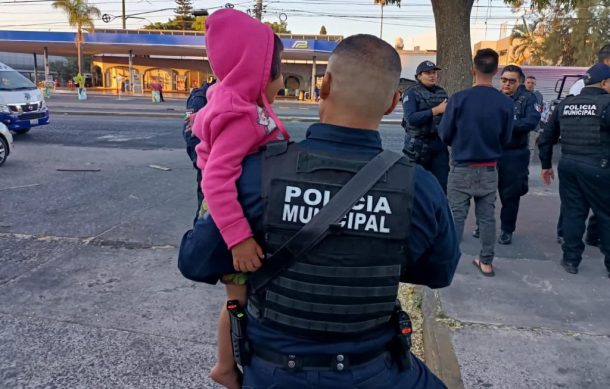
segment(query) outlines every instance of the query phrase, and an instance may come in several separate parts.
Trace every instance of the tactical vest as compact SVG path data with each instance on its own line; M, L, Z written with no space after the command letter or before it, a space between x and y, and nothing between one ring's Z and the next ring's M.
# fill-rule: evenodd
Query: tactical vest
M522 119L526 116L527 104L530 98L531 92L524 90L518 90L519 95L515 101L514 99L514 120ZM514 149L527 148L529 143L529 132L517 134L514 131L510 140L504 147L504 149Z
M251 316L266 325L294 336L323 340L362 337L387 325L394 308L398 290L401 269L408 261L406 241L409 234L413 197L414 165L404 157L389 170L338 224L331 226L329 233L323 240L258 293L249 296L248 311ZM332 155L305 151L300 145L278 142L268 146L263 162L263 199L265 203L264 223L266 251L273 253L315 215L368 161L361 156L353 158L338 158Z
M569 96L557 107L559 116L561 136L562 154L568 154L604 158L610 157L610 132L601 130L601 117L610 104L610 94L591 95L585 94L581 94L577 96Z
M413 91L415 95L418 106L418 111L422 111L431 109L437 106L444 100L448 98L446 91L442 88L438 86L434 86L432 91L424 86L424 85L418 82L410 88L407 92ZM438 126L442 118L442 115L433 116L432 121L422 126L414 126L410 124L406 118L403 121L403 126L410 135L414 137L426 137L433 138L436 136Z

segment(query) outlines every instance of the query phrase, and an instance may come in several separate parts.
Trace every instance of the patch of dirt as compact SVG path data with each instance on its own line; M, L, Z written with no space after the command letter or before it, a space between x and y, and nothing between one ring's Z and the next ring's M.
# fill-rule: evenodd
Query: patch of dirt
M412 343L412 347L411 351L419 358L423 361L424 359L423 330L423 316L421 307L422 301L422 297L414 285L402 283L399 289L399 299L404 310L407 311L411 319L413 328Z

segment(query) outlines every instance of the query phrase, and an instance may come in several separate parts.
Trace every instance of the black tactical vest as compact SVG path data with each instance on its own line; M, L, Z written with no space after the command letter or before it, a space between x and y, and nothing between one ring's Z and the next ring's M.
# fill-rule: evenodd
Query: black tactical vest
M442 88L438 86L434 86L431 91L422 84L418 82L410 88L407 92L414 91L418 105L418 110L421 111L431 109L439 105L444 100L448 98L446 91ZM403 121L403 126L410 135L414 137L422 137L433 138L436 136L438 126L442 118L442 114L434 116L432 121L422 126L414 126L410 124L406 118Z
M602 158L606 158L610 157L610 134L606 131L601 131L601 118L604 112L610 103L610 94L591 95L585 94L581 94L577 96L568 96L557 108L559 117L561 136L562 154L568 154Z
M526 115L527 104L529 100L532 93L528 91L524 90L518 90L519 95L515 101L514 99L514 120L523 119ZM514 149L527 148L529 143L529 132L517 134L518 133L513 132L510 140L504 147L504 149Z
M362 337L387 325L395 305L402 266L408 262L406 241L409 234L413 197L414 165L404 157L388 171L374 186L330 232L324 239L280 276L273 280L259 293L249 296L248 307L249 314L266 325L291 335L323 340ZM263 198L265 202L264 226L267 252L273 253L315 215L368 160L363 160L362 156L351 158L338 158L332 155L305 151L300 145L280 142L269 146L263 161Z

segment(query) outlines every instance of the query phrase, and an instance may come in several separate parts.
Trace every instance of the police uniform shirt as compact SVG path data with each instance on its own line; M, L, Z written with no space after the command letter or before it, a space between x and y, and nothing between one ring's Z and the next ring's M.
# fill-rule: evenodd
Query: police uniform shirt
M541 119L542 105L537 102L537 99L534 93L527 91L523 85L520 85L515 94L511 97L515 105L515 109L523 110L520 112L515 112L515 116L513 126L512 138L506 148L510 148L510 145L525 134L535 129ZM517 104L517 103L526 105L522 109Z
M588 116L587 108L592 108L583 106L569 108L569 104L560 104L553 112L550 120L543 133L539 142L539 154L542 169L548 169L552 168L552 160L553 146L558 142L560 135L560 110L566 110L566 114L577 116ZM593 96L607 94L604 89L593 87L584 87L579 95L583 96L588 95ZM610 131L610 106L608 106L602 115L601 120L601 131Z
M407 121L413 126L419 127L428 124L433 120L433 116L432 109L420 110L418 106L417 95L413 87L411 87L407 92L403 98L403 104L404 116ZM427 88L433 93L435 89Z
M408 241L408 253L413 262L412 268L403 269L402 281L437 288L448 286L452 279L460 256L459 245L446 198L436 179L420 166L416 166L411 231ZM332 152L337 156L361 156L371 158L383 150L379 131L361 130L325 124L313 124L307 131L305 140L300 143L306 151ZM328 353L328 349L340 349L346 352L358 353L381 348L394 336L393 331L387 330L375 337L373 333L369 340L356 342L352 341L337 343L323 343L305 340L282 333L262 325L254 320L248 322L248 336L253 343L262 344L287 353ZM263 204L261 198L261 157L259 153L245 158L243 165L243 172L237 184L241 205L256 235L262 228ZM219 232L210 217L203 217L198 220L189 239L196 241L190 255L197 256L197 261L202 261L223 270L227 269L232 263L230 252L226 248Z

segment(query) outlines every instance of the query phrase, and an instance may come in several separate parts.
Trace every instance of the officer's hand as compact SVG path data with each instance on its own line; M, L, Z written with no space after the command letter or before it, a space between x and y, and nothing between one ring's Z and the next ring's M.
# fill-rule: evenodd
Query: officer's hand
M253 238L249 238L234 246L231 250L233 258L233 265L236 270L242 272L253 272L260 268L262 264L261 259L265 257L262 249Z
M444 113L447 105L447 99L444 99L440 104L433 108L432 109L433 115L439 115Z
M545 185L550 185L551 183L554 179L554 172L552 168L548 169L542 169L541 174L541 176Z

